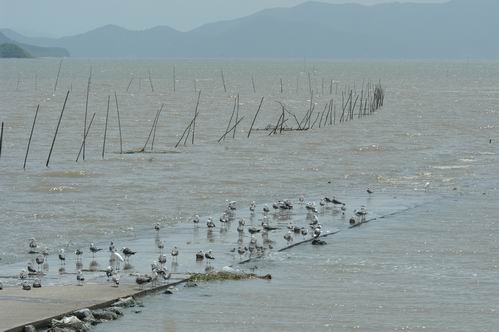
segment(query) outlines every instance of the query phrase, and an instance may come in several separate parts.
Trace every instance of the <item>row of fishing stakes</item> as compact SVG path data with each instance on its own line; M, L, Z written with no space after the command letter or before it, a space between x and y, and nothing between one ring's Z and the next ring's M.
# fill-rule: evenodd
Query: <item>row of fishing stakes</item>
M262 97L247 134L248 139L253 130L264 130L269 131L268 136L285 131L303 131L311 129L317 124L319 128L327 126L331 126L372 114L384 105L384 91L380 82L374 84L370 82L363 84L360 93L353 89L346 87L340 94L341 100L330 99L321 110L315 110L314 94L311 75L307 72L310 94L309 106L301 120L282 101L275 101L280 105L279 116L275 125L270 125L263 129L254 129L254 125L263 105L264 97ZM89 99L92 80L92 66L89 72L86 90L86 97L82 141L76 159L77 163L81 156L84 161L86 157L86 142L96 115L95 111L88 122ZM239 117L240 109L240 97L238 93L235 98L232 112L223 135L218 140L219 144L232 134L232 138L235 139L238 127L246 117ZM182 142L186 146L189 136L191 139L191 145L195 143L196 131L196 124L199 113L201 90L195 89L198 94L194 114L191 120L175 145L177 149ZM158 122L161 114L165 107L164 102L157 112L144 145L140 150L127 152L132 153L145 152L150 141L150 151L153 151ZM70 92L68 89L57 124L46 163L48 168ZM22 169L26 168L29 152L40 107L38 104L30 132ZM102 149L102 157L104 160L109 120L111 97L108 95ZM124 154L122 131L118 98L116 91L114 95L120 141L120 154ZM54 93L56 92L63 62L60 60L54 87ZM224 92L228 92L224 72L220 70L222 84ZM0 157L1 159L4 135L2 122L0 134ZM173 87L176 91L176 69L174 65L173 70ZM152 93L154 88L150 70L148 71L149 81ZM329 93L333 94L333 80L329 81ZM253 74L251 80L253 91L256 92L256 86ZM283 82L280 78L280 93L284 92ZM127 92L133 81L133 76L127 87ZM338 96L338 84L336 84L336 96ZM325 84L323 78L322 83L322 91ZM294 121L296 126L288 124Z

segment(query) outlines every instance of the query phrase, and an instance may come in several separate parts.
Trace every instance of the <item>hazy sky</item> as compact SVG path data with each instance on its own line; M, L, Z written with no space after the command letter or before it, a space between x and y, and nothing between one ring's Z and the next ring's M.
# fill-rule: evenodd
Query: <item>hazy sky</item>
M22 33L34 36L49 36L53 37L81 33L106 24L113 24L132 29L143 29L159 25L167 25L179 30L185 31L206 23L245 16L265 8L293 6L305 2L304 0L0 0L0 28L10 28ZM371 4L385 2L394 2L394 0L322 0L322 2L337 3L350 3ZM398 0L398 2L445 2L445 0Z

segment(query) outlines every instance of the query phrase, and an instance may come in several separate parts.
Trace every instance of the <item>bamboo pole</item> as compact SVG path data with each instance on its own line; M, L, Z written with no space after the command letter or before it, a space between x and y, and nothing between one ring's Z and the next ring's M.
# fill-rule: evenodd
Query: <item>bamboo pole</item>
M103 142L102 155L102 159L104 159L105 151L106 139L107 135L108 121L110 105L110 96L108 95L107 109L106 113L105 128Z
M232 112L228 123L227 126L225 133L226 134L227 134L230 126L232 122L233 117L235 113L237 105L237 98L234 98L234 103L233 110ZM225 140L225 135L223 135L224 137Z
M235 128L236 128L239 123L244 119L244 116L242 117L235 123L233 127L232 127L227 131L219 138L218 143L225 138L225 136Z
M173 91L175 94L176 90L176 68L174 64L173 69Z
M247 138L249 138L253 127L257 117L261 109L264 99L264 97L262 96L259 106L257 110L257 112L256 112L254 117L250 128L248 133Z
M239 99L240 97L238 92L237 97L237 102L236 113L235 122L237 123L239 117L240 101ZM236 131L237 127L236 126L233 132L233 139L235 139Z
M3 139L4 123L2 120L0 131L0 159L2 154Z
M148 75L151 88L151 92L154 92L154 88L151 76L151 73L149 69L148 71Z
M96 113L94 112L90 121L89 124L88 128L87 128L85 133L84 140L84 142L90 130L92 124L95 117ZM82 152L83 146L84 148L84 143L82 142L81 146L76 159L75 161L78 162L79 160L80 155Z
M23 165L23 169L27 168L26 167L27 160L31 142L33 133L34 131L35 125L37 118L40 106L38 103L35 114L32 126L30 133L27 147L24 161Z
M53 94L55 94L57 87L58 83L61 70L63 60L61 59L59 63L58 71L57 73L56 80L54 85Z
M115 94L115 99L117 115L118 124L119 128L120 144L120 154L123 154L123 148L122 135L121 122L120 120L119 105L116 91Z
M223 70L221 70L221 77L223 85L224 90L225 94L227 92L225 79Z
M141 150L142 152L145 151L147 145L150 139L155 126L155 125L160 113L162 110L164 106L164 104L163 103L158 111L157 111L153 120L153 123L150 130L149 134L145 143L142 149Z
M50 162L51 155L53 151L54 146L59 129L61 122L62 118L66 105L70 91L68 90L66 95L62 110L61 111L56 128L56 130L53 139L49 153L46 163L46 167L48 167Z
M91 83L92 71L92 67L90 67L89 77L88 78L86 95L85 110L84 117L83 136L83 160L85 160L85 136L87 125L88 108L89 96L90 87Z
M251 80L252 82L253 92L256 93L256 88L255 84L254 75L252 75Z
M129 89L134 79L133 75L132 78L130 80L126 90L127 94L129 91Z
M159 120L160 115L164 105L163 103L157 117L156 118L154 125L153 137L151 145L151 151L153 151L155 139L157 127Z
M195 110L195 114L193 123L192 128L192 139L191 144L194 144L195 138L195 134L196 120L198 112L199 103L200 103L201 90L200 89L198 96L196 105Z
M282 95L283 91L283 81L281 77L280 82L280 92Z

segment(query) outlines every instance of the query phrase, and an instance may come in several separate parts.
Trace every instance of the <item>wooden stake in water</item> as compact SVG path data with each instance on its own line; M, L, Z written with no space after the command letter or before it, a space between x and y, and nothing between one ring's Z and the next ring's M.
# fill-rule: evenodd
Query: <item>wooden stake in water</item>
M200 103L201 89L198 94L197 103L196 103L194 119L192 127L192 139L191 144L194 144L195 138L196 119L197 118L199 103Z
M120 143L120 154L123 154L122 134L121 125L120 117L119 108L118 100L116 92L115 93L115 100L117 113L117 117L119 129Z
M91 120L88 127L85 132L84 140L86 140L86 138L88 134L92 124L96 114L95 111L92 116ZM76 162L78 162L80 156L84 145L83 141L82 143L76 159Z
M236 113L235 122L238 123L239 113L240 104L239 93L237 96L237 104ZM235 127L234 130L233 135L233 139L235 139L236 131L237 127Z
M1 157L2 152L3 140L3 134L4 126L4 122L1 123L0 134L0 159Z
M66 95L62 110L57 124L56 129L51 146L48 157L46 163L46 167L50 166L49 165L50 160L51 156L59 129L61 122L62 118L66 105L70 91L68 90Z
M234 101L233 111L232 111L227 127L225 132L223 136L223 139L225 139L225 136L228 134L230 125L231 125L233 117L235 113L237 105L237 98L235 98Z
M110 96L108 95L107 109L106 113L105 128L103 142L102 155L102 159L104 159L106 142L107 133L108 121L110 105Z
M55 94L57 87L60 74L63 60L61 59L59 63L59 66L57 74L55 83L54 85L53 94Z
M224 90L225 94L227 92L225 79L223 70L221 70L221 77L223 85Z
M253 74L251 78L252 82L253 92L256 93L256 88L255 83L254 76Z
M249 138L253 127L259 112L260 112L260 110L262 106L264 99L264 97L262 97L258 108L253 120L247 136L247 138Z
M176 68L174 64L173 69L173 91L175 94L176 90Z
M154 88L151 76L151 74L150 69L148 72L149 80L151 88L151 92L154 92Z
M127 87L126 91L128 94L131 85L134 79L133 75L132 78L131 78Z
M156 124L157 119L159 118L159 114L160 114L164 106L164 104L163 103L158 111L157 111L152 125L147 139L144 145L144 146L141 151L145 151L145 150L153 132ZM152 148L151 149L152 151Z
M85 160L85 135L87 128L88 105L89 98L89 94L91 82L92 72L92 67L90 67L89 77L88 78L86 95L85 112L84 117L83 136L83 160Z
M29 151L33 133L34 131L35 125L37 118L38 112L40 107L39 103L36 109L35 115L32 126L28 142L27 148L23 165L23 169L25 169Z

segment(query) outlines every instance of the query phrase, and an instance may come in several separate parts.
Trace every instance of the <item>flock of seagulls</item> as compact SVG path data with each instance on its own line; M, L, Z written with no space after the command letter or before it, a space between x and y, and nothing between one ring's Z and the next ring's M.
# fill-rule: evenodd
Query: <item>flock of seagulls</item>
M250 202L249 209L251 215L249 224L245 218L240 218L237 223L237 231L238 237L237 246L230 251L238 255L240 259L264 256L269 249L273 249L275 242L269 239L269 232L277 232L284 228L282 221L290 219L290 213L294 208L293 202L288 199L274 201L270 206L265 203L261 209L261 225L255 225L254 217L257 212L257 205L255 201ZM308 237L314 245L326 244L320 239L322 232L322 226L319 220L319 210L332 209L334 213L340 213L344 216L347 209L346 204L335 197L324 197L319 200L319 209L314 201L305 203L305 195L300 195L298 199L301 206L305 208L308 225L297 225L290 220L282 236L289 247L297 236L301 236L304 241ZM30 238L28 244L30 254L36 255L34 261L36 268L32 261L19 273L22 289L41 288L41 278L44 274L44 265L49 254L48 248L41 250L35 238ZM157 223L152 226L156 234L156 245L159 252L158 258L152 262L150 274L134 274L136 284L141 288L147 284L155 285L161 280L168 280L171 276L166 267L167 257L164 252L165 248L165 241L160 238L161 224ZM123 247L119 253L113 242L109 243L109 266L104 270L107 280L114 287L120 287L120 278L121 264L125 265L124 269L131 268L130 259L138 253L128 247ZM236 218L237 202L227 200L225 209L218 220L221 231L226 230ZM79 248L74 251L77 266L76 275L77 285L84 286L85 278L81 262L85 251ZM214 252L210 249L205 251L201 250L195 253L195 262L205 262L207 271L213 269L211 265L215 258ZM349 220L350 226L365 222L368 210L363 205L360 209L354 210L353 215ZM66 255L65 249L61 248L58 252L61 273L65 273ZM205 221L208 237L217 226L213 217L209 216ZM95 256L100 254L104 250L91 242L89 250L93 260L91 266L95 261ZM180 250L175 245L170 252L172 264L177 264ZM199 215L194 215L191 220L195 228L201 227L202 221ZM29 276L36 276L31 285L27 280ZM245 232L249 232L249 242L245 242ZM369 195L375 193L371 188L366 188ZM275 214L270 215L273 209ZM0 282L0 290L3 286Z

